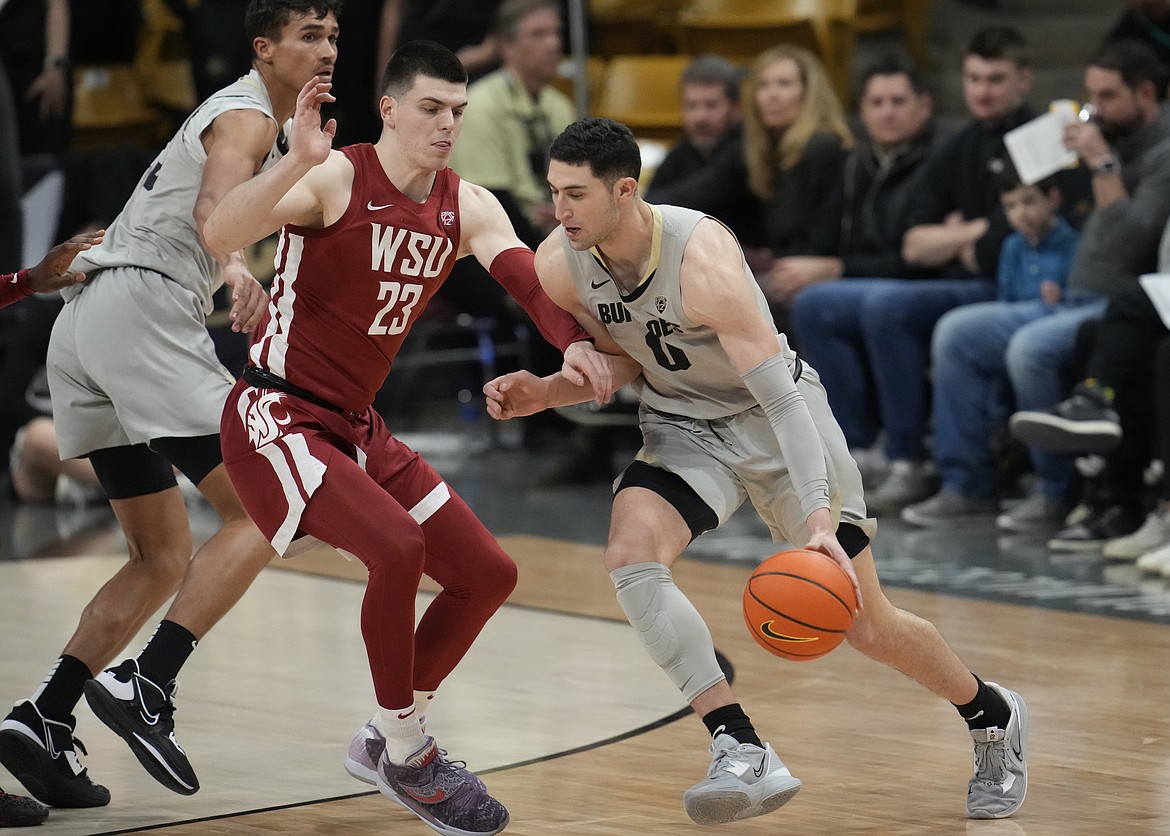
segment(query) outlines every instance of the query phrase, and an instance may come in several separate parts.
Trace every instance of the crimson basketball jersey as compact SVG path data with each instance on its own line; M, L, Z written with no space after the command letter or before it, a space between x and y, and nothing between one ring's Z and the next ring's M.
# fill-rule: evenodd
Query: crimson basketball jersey
M354 165L354 179L349 206L336 222L323 230L287 225L280 231L270 303L264 319L256 330L249 353L250 362L343 409L361 412L373 402L410 327L451 271L460 247L459 178L450 168L438 171L428 200L420 204L401 193L387 177L371 144L358 144L340 149Z

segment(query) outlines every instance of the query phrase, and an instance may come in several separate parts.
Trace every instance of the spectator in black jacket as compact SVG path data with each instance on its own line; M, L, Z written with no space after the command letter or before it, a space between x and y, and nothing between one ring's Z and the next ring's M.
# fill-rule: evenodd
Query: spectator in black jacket
M695 58L684 71L680 80L683 135L655 171L646 192L646 199L653 203L683 206L706 212L728 225L741 241L758 242L761 236L759 203L747 193L743 156L740 94L743 72L721 56L703 55ZM733 171L739 186L730 189L721 180Z
M927 162L937 156L952 134L934 120L933 100L920 73L903 57L891 55L870 66L863 74L860 99L860 121L865 132L845 160L843 175L830 206L833 217L840 219L836 250L829 256L799 255L778 259L769 276L770 297L786 301L809 285L841 278L938 276L938 269L913 267L902 258L902 241L921 191Z
M886 456L881 451L869 452L881 428L881 416L877 413L874 381L859 343L856 358L846 358L833 353L840 342L825 336L823 320L858 315L857 293L867 293L874 284L854 281L862 278L937 277L940 271L909 266L902 257L902 242L929 163L945 146L951 135L934 120L933 100L921 76L911 63L898 56L887 56L863 72L859 105L863 134L847 158L833 207L840 224L837 251L829 256L804 255L780 258L770 274L772 299L791 304L791 322L805 356L819 368L838 365L826 372L835 389L859 393L852 400L867 407L842 415L840 421L864 475L872 481L882 474Z
M964 98L973 120L926 163L906 216L902 255L908 266L903 274L822 285L802 293L794 313L802 349L820 372L835 414L840 415L849 446L860 452L874 444L879 428L885 430L884 456L892 465L880 489L867 493L867 504L886 512L931 495L937 487L925 442L929 410L927 375L932 331L939 317L957 305L993 299L1000 244L1010 230L993 189L993 179L1006 157L1002 135L1032 116L1024 101L1033 86L1030 60L1024 38L1013 28L994 24L975 33L962 61ZM940 277L924 281L909 278L924 275ZM878 454L858 455L862 461Z

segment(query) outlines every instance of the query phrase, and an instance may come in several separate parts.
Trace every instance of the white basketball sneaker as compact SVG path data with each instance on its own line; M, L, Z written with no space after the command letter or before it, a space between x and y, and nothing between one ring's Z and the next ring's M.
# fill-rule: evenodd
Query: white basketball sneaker
M701 825L717 825L761 815L774 811L791 799L801 787L801 781L791 774L768 743L763 748L750 744L741 744L730 735L720 734L714 740L711 749L713 759L707 777L689 789L684 795L684 806L691 819Z
M966 806L969 817L975 819L1005 818L1015 812L1024 801L1027 785L1026 748L1028 724L1027 708L1022 698L1017 693L989 681L987 686L996 690L1004 698L1012 711L1006 728L994 727L970 731L974 742L974 775L970 780Z

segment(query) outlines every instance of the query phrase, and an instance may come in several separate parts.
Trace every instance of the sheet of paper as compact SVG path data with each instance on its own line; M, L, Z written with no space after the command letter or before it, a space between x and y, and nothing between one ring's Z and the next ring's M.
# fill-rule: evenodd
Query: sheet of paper
M1013 163L1025 185L1029 185L1077 162L1077 155L1064 147L1062 139L1064 126L1068 123L1067 115L1059 112L1055 113L1050 112L1037 117L1005 134L1004 141Z
M1142 275L1139 279L1141 285L1151 300L1160 317L1165 325L1170 329L1170 274L1163 274L1159 273Z

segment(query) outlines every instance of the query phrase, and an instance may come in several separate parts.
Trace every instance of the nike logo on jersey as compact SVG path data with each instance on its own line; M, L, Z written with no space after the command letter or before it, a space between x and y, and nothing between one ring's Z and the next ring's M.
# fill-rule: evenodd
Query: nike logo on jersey
M14 284L18 282L18 277L17 275L13 275L10 281L10 282Z
M594 289L599 289L609 283L610 279L603 279L600 283L596 282L591 282L591 287Z
M367 209L371 211L378 211L392 207L394 205L393 203L382 205L374 205L372 200L367 203Z

